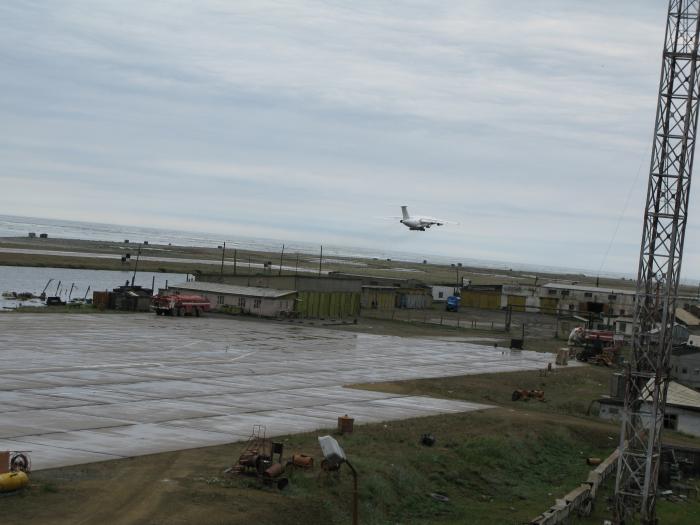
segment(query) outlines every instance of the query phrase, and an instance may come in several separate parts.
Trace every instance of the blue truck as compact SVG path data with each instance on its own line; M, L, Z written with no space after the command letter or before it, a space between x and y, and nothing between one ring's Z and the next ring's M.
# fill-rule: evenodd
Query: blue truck
M460 298L459 296L450 296L447 298L446 305L446 311L450 311L459 312Z

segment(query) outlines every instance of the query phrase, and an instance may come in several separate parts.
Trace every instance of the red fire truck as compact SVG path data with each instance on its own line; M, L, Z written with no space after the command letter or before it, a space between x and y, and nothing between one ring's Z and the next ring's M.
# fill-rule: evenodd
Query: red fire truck
M202 312L208 312L211 308L211 304L205 297L198 295L184 295L178 294L160 295L153 296L151 307L158 315L167 315L171 316L192 315L199 317Z

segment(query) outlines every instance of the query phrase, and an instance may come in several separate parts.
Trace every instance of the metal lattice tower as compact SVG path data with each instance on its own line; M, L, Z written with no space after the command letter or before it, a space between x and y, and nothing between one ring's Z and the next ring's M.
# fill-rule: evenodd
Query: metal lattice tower
M698 40L700 28L700 0L670 0L665 38L653 147L644 219L636 294L632 361L626 372L626 387L616 485L616 516L618 523L632 524L638 516L641 524L656 524L655 510L665 404L668 385L676 298L680 274L698 117L699 76L698 69Z

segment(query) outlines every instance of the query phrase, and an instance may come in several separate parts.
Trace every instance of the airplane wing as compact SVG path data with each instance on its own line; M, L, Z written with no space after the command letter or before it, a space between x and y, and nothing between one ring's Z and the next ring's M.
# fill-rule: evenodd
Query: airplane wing
M458 222L450 221L437 218L429 217L431 218L426 217L426 218L421 219L421 222L425 224L438 225L459 225L460 223Z

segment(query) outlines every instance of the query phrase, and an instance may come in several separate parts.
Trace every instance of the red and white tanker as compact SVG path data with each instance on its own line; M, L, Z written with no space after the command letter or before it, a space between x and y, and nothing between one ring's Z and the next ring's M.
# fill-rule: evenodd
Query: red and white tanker
M202 312L207 312L211 310L211 304L205 297L198 295L168 294L163 295L159 294L152 298L151 308L155 311L157 315L167 315L171 316L192 315L199 317Z

